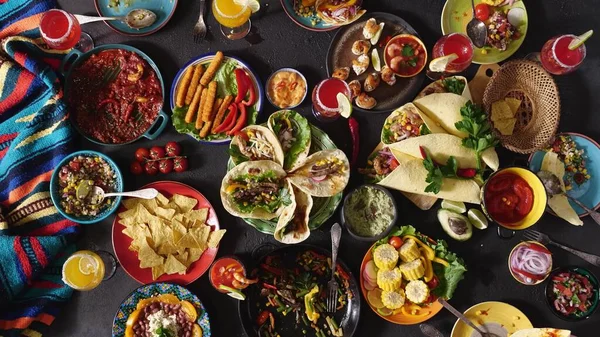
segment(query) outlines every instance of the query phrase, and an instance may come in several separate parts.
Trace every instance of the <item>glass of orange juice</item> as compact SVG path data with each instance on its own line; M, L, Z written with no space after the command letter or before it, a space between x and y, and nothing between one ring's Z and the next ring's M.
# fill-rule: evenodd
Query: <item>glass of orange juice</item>
M62 275L63 282L73 289L81 291L87 291L96 288L101 282L109 279L115 274L116 268L116 260L113 255L105 251L99 251L81 250L72 254L63 264ZM110 271L106 274L106 266L104 260L110 261L111 267Z
M229 39L234 40L244 38L250 30L251 26L250 15L258 11L260 7L258 0L212 0L212 12L215 18L220 24L222 34Z

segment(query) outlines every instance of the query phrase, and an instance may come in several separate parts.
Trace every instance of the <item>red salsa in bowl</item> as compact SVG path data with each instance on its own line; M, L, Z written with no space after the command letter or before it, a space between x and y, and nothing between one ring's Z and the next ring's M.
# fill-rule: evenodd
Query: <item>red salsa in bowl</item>
M76 66L70 73L70 90L68 99L74 123L81 132L93 139L106 144L120 144L132 141L144 134L153 124L157 118L163 105L163 99L162 86L159 78L154 70L143 57L134 52L122 49L109 49L95 53Z
M384 51L384 60L386 65L397 75L401 77L413 77L422 71L427 60L427 51L422 41L414 35L406 34L401 34L393 37L386 45Z
M533 207L534 197L533 191L527 181L518 175L513 173L505 173L493 176L486 184L484 196L486 211L495 221L501 224L510 226L523 220L531 211Z
M242 263L235 256L226 256L216 260L211 267L209 273L209 279L212 286L220 292L225 293L240 292L248 286L257 282L256 280L248 279L246 277L246 270Z

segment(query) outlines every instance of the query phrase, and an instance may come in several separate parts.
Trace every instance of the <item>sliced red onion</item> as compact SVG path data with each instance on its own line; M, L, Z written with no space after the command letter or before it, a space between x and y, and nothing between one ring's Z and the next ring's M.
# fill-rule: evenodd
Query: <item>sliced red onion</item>
M327 175L323 175L319 176L311 177L311 179L318 182L322 181L326 179Z
M552 265L552 258L550 254L529 248L527 244L522 244L517 247L510 256L510 265L512 270L521 277L524 282L529 283L534 283L537 281L518 272L523 271L530 274L543 277L549 273Z

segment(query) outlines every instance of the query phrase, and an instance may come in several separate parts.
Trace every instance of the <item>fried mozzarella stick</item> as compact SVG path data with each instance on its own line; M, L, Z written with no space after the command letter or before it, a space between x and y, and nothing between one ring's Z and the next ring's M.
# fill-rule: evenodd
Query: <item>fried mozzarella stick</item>
M203 108L205 104L208 90L206 87L202 92L200 100L200 106L199 106L196 120L195 127L197 129L201 129L203 124L202 115Z
M220 66L224 58L224 56L222 52L221 51L217 51L214 57L208 67L206 71L202 76L200 80L200 83L205 86L207 86L212 79L216 72Z
M212 134L215 134L216 129L221 123L229 106L233 100L233 96L232 95L228 95L223 99L222 103L221 103L213 123L211 131Z
M206 101L203 105L202 115L202 119L204 122L208 122L212 120L211 114L213 110L216 96L217 85L217 81L213 81L209 83L208 87L208 91L206 99Z
M204 66L200 65L196 65L194 69L193 75L187 93L186 97L185 102L186 105L190 104L196 91L199 81L204 72Z
M183 107L185 102L187 90L192 78L192 74L194 71L193 67L188 67L185 72L179 85L178 88L176 96L176 106L179 107Z
M193 96L193 98L190 104L186 113L185 120L186 123L191 123L194 121L194 117L198 108L202 94L206 89L202 86L197 86L196 91Z

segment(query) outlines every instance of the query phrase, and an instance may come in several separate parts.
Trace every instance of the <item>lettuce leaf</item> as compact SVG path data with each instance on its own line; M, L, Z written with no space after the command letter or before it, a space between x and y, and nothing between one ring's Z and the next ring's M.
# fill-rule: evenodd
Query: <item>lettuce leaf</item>
M306 118L294 111L290 110L281 116L276 116L274 125L272 125L274 133L278 136L281 127L278 121L284 116L288 118L294 130L294 136L296 139L285 154L284 161L284 168L286 171L290 170L297 160L298 156L309 146L308 144L311 139L311 135L310 126Z
M230 59L223 62L215 74L214 80L220 84L217 88L217 97L224 97L228 95L237 96L237 85L235 76L234 72L237 66L237 62Z

